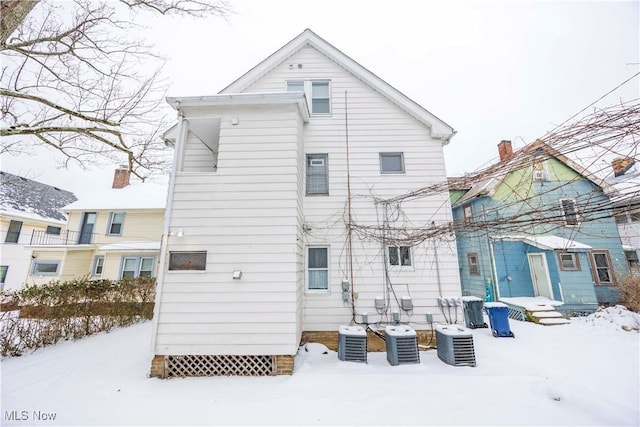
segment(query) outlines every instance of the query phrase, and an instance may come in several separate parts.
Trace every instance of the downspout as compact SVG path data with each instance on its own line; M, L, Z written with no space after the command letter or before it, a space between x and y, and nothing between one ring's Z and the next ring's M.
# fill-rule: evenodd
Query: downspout
M154 356L157 339L157 332L159 320L159 312L165 272L165 264L168 246L169 229L173 202L173 197L178 166L181 162L182 156L182 149L185 136L186 126L184 126L185 120L182 115L182 112L178 111L179 116L177 137L175 146L166 204L162 238L161 239L160 256L158 272L156 280L156 291L154 307L154 316L152 326L151 350Z

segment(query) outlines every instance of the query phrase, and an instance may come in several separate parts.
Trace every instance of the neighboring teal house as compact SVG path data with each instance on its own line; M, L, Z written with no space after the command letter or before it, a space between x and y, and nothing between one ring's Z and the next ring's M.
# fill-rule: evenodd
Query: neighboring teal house
M501 161L474 175L449 179L450 192L456 236L463 294L476 296L490 300L519 297L547 297L557 309L567 315L585 314L593 311L600 305L616 304L618 298L616 277L630 273L614 218L609 197L615 189L543 142L537 141L513 153L511 141L503 141L498 145Z

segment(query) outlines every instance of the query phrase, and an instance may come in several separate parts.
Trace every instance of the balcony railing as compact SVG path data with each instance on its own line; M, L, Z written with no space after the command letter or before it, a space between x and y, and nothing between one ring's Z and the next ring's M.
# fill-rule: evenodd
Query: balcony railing
M59 235L51 234L44 231L33 231L31 238L31 245L42 245L46 246L63 245L74 245L91 243L92 239L91 236L84 235L82 241L80 241L81 233L77 231L63 230Z

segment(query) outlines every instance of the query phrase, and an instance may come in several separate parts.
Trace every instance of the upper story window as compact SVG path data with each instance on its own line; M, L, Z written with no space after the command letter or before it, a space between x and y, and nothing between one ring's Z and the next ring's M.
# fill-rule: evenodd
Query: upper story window
M467 256L468 264L468 268L469 274L474 275L479 275L480 273L479 262L477 253L468 253Z
M473 211L472 204L471 206L470 204L463 207L464 222L465 224L472 223L474 218L473 217Z
M411 257L411 251L410 247L402 247L404 246L396 247L393 246L388 248L389 258L389 264L393 266L412 266Z
M380 159L380 168L382 174L400 174L405 173L404 161L404 157L402 152L396 152L392 153L379 153Z
M61 233L61 227L53 226L47 226L46 233L46 234L55 235L60 235Z
M540 161L538 161L533 163L532 173L533 181L536 182L544 182L549 180L547 171L544 162Z
M306 182L306 195L328 195L328 154L308 154L307 157Z
M110 215L107 230L107 235L122 235L122 229L124 221L125 214L121 212L115 213L117 212L111 212Z
M579 221L576 201L572 199L560 199L561 207L564 220L566 225L579 225Z
M331 85L329 80L291 80L287 82L287 91L299 91L304 92L308 100L310 100L310 113L316 115L327 115L331 114Z
M6 234L5 243L18 243L19 238L22 226L23 223L21 221L11 220L9 227Z

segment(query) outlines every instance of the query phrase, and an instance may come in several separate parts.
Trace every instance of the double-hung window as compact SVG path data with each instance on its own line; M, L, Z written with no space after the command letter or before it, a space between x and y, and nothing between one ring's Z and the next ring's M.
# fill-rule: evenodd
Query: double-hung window
M402 152L395 152L393 153L379 153L380 163L380 169L382 174L401 174L405 173L404 157Z
M22 226L23 223L21 221L11 220L7 232L5 239L5 243L18 243L19 238Z
M308 154L307 157L306 182L306 195L328 195L328 154Z
M571 199L560 199L561 207L565 225L573 226L574 225L579 225L579 218L577 210L577 205L575 200Z
M328 247L307 247L307 289L310 291L327 291L329 288L329 251Z
M152 277L155 257L133 256L126 256L122 258L122 264L120 278L148 277Z
M389 264L393 266L412 266L411 257L411 252L410 247L406 247L402 246L398 247L392 246L388 248Z
M104 267L105 258L104 255L99 255L94 258L94 264L92 273L94 276L98 276L102 275Z
M468 268L469 274L474 275L479 275L480 273L479 262L477 253L468 253L467 256L468 264Z
M596 284L603 285L609 285L614 283L611 266L610 256L608 251L592 251L591 253L593 270L594 270L594 280Z
M327 115L331 114L331 84L330 80L291 80L287 82L287 91L291 91L304 92L307 100L310 100L310 113L314 115Z
M108 226L107 231L107 235L121 235L124 221L125 214L122 212L111 212L109 218Z

